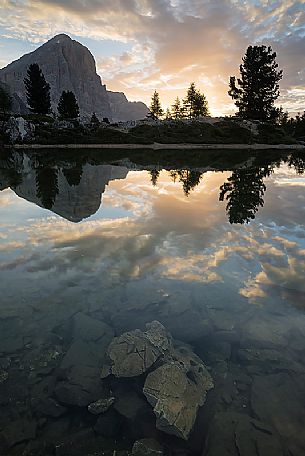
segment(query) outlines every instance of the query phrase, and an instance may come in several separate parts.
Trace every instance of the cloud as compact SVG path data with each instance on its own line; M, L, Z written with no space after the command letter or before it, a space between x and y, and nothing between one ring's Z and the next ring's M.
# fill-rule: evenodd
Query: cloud
M305 92L304 59L304 0L267 2L263 0L245 2L241 0L119 0L70 1L56 0L28 0L17 2L2 0L0 4L2 13L0 23L4 34L39 43L57 33L64 32L74 34L80 39L88 37L98 40L109 39L129 43L131 50L112 58L98 56L98 68L104 80L111 90L124 90L130 99L142 99L149 103L152 90L157 88L165 104L169 106L177 95L183 97L188 84L194 80L206 94L214 114L230 112L235 109L227 94L228 76L236 74L242 57L248 45L263 42L272 45L277 52L280 65L284 70L281 104L293 111L301 110L302 106L298 96Z

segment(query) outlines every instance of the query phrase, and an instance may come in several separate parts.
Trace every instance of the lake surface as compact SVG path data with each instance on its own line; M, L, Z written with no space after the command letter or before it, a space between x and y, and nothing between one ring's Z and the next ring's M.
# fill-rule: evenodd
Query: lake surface
M255 156L242 151L233 152L154 153L150 151L118 153L110 160L98 152L65 151L36 153L1 151L0 156L0 455L127 455L136 440L154 437L168 455L241 456L301 456L305 454L305 229L305 155L260 152ZM162 324L177 346L184 346L201 359L213 379L214 387L208 392L205 404L199 409L195 425L188 439L179 438L156 429L155 416L142 391L147 372L137 377L99 379L106 350L113 337L137 329L145 332L145 325L155 320ZM117 401L104 414L94 415L86 409L91 402L111 396Z

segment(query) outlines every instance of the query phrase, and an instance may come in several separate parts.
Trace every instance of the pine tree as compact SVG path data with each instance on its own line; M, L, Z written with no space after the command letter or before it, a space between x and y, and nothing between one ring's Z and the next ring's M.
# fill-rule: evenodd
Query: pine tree
M29 65L27 72L27 76L24 80L26 91L26 96L27 102L30 108L31 112L38 114L47 114L51 111L50 90L50 85L46 81L41 69L37 63L32 63L34 64Z
M184 116L191 119L201 116L208 116L209 114L207 101L205 95L198 90L197 90L194 82L192 82L189 88L188 87L186 98L183 100Z
M275 112L274 103L279 95L279 82L282 77L282 70L278 71L278 65L276 62L276 53L272 51L271 47L261 46L249 46L240 66L240 78L230 77L229 89L228 93L234 101L238 109L238 115L246 119L265 121L272 120L275 116Z
M79 107L75 96L73 92L71 91L63 91L59 101L57 109L59 114L60 119L76 119L79 115Z
M169 108L167 108L165 115L165 119L167 120L171 120L172 118L171 113Z
M93 128L97 128L100 124L100 122L98 118L95 113L94 111L91 117L90 122L90 123Z
M11 109L12 107L12 100L8 92L4 87L0 86L0 113L5 116Z
M182 115L181 110L181 103L179 98L178 96L175 100L174 104L172 106L172 117L177 120L178 119L180 119Z
M155 90L155 91L151 99L150 112L148 115L150 117L155 120L158 120L164 113L162 108L161 105L159 97L159 93Z
M204 117L209 116L208 104L206 98L204 94L197 91L196 95L195 96L193 107L193 114L195 118L198 117L202 116Z

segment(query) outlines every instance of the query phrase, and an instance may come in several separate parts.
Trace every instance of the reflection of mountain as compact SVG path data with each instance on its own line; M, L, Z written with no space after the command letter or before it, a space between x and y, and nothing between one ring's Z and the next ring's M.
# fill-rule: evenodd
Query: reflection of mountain
M25 170L21 184L13 188L16 194L21 197L42 207L46 207L62 217L73 222L78 222L88 217L96 212L99 208L101 203L102 193L104 193L106 185L112 180L119 179L124 179L127 175L128 171L125 167L106 165L93 166L89 164L85 164L82 169L80 179L78 185L70 185L66 177L67 173L66 169L57 169L47 168L49 172L47 176L39 174L41 170L29 168ZM51 187L54 180L56 183L56 188ZM39 182L44 184L44 186L39 186ZM46 172L46 167L42 170ZM42 178L37 180L37 176Z

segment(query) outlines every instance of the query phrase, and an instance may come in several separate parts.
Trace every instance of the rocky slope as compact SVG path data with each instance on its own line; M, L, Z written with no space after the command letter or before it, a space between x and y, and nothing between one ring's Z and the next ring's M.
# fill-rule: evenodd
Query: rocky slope
M46 79L51 87L51 95L52 107L55 111L60 96L63 90L70 90L74 92L78 101L82 115L91 115L93 111L100 117L109 117L114 121L139 119L145 117L148 111L146 104L135 102L129 102L123 93L108 92L100 77L96 72L96 66L94 58L87 48L67 35L62 34L56 36L31 53L27 54L0 70L0 81L8 85L15 97L25 102L24 79L28 66L32 63L38 63L42 69Z

